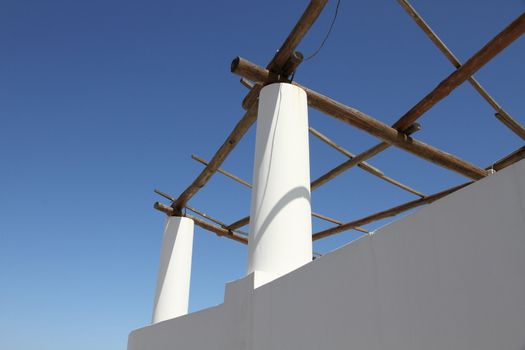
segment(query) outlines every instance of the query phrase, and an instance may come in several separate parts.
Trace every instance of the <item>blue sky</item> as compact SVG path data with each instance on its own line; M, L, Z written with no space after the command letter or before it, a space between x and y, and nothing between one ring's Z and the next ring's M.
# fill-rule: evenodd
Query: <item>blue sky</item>
M150 322L164 217L152 209L155 187L177 196L202 168L189 158L192 153L209 159L243 113L240 104L246 90L229 71L230 62L237 54L265 66L306 6L306 1L83 1L39 1L3 0L0 15L0 161L0 349L125 349L128 332ZM342 1L339 16L330 38L318 56L302 65L294 78L303 84L391 124L451 72L453 68L394 0ZM483 167L524 144L493 117L491 107L466 83L420 119L423 128L416 137ZM462 0L430 1L412 0L415 7L463 62L525 9L523 0L496 1ZM330 183L313 193L313 209L346 222L415 198L355 168ZM247 248L198 229L195 236L190 308L194 311L222 302L224 283L244 276ZM522 37L475 75L503 107L524 124L525 42ZM429 195L466 179L393 148L369 161L389 175ZM190 204L228 223L249 214L249 190L217 174ZM311 110L310 124L356 154L377 142L366 134ZM253 127L223 166L250 182L255 132ZM343 156L312 138L311 143L312 179L344 160ZM307 55L315 50L323 39L336 6L332 0L298 49ZM315 250L325 252L357 238L357 233L348 232L316 242ZM323 222L314 221L314 229L328 227Z

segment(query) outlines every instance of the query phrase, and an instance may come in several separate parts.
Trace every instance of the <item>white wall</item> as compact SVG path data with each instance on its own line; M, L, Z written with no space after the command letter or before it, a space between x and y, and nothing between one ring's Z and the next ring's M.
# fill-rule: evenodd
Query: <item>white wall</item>
M130 334L128 349L227 350L311 349L440 350L525 350L525 161L516 164L434 203L377 231L375 235L364 237L316 260L283 277L254 290L252 275L227 285L225 303L213 308L136 330Z

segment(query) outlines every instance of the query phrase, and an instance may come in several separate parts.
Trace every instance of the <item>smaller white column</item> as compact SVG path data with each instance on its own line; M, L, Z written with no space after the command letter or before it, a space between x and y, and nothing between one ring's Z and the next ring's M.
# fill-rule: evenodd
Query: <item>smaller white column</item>
M165 227L161 251L160 264L158 274L155 300L152 319L152 323L156 323L184 315L188 313L190 283L194 226L193 220L183 217L176 217L174 216L167 219Z

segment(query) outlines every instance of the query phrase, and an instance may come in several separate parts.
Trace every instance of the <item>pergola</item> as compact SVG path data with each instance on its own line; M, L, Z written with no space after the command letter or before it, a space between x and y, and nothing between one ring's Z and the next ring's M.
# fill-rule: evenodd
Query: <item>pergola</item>
M209 161L192 154L193 159L203 164L204 168L191 184L177 197L173 197L159 190L154 191L169 200L172 204L166 205L156 201L154 208L171 216L183 216L191 218L197 226L216 234L246 244L249 236L241 228L249 224L251 218L245 217L228 224L202 212L188 204L192 197L218 172L246 187L251 188L252 184L221 168L222 163L256 120L257 116L259 93L264 86L278 82L290 83L303 89L307 95L308 105L319 111L376 137L380 142L373 147L357 155L336 144L329 137L310 127L310 133L347 157L347 160L311 182L311 190L318 188L355 166L375 176L416 196L414 200L346 223L312 211L312 216L333 223L333 227L312 234L313 241L351 229L368 233L362 226L435 201L466 186L525 158L525 145L503 158L483 167L471 163L412 137L421 127L417 122L420 117L467 80L494 110L495 117L517 136L525 141L525 128L500 106L473 76L481 68L522 35L525 30L525 12L519 16L463 64L459 60L416 11L406 0L397 0L402 7L455 67L455 71L445 78L430 92L390 126L373 117L302 85L291 78L303 59L303 55L295 50L326 4L328 0L312 0L274 57L265 68L240 57L235 58L231 65L231 72L241 77L241 83L250 90L241 102L245 113L221 146ZM464 176L469 181L433 194L424 194L386 175L379 169L367 163L367 160L391 147L397 147L418 157ZM185 209L195 214L190 216Z

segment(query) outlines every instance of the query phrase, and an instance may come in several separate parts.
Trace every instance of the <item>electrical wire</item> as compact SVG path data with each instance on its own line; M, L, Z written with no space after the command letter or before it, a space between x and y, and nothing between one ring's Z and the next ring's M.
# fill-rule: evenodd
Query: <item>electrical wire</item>
M321 50L325 44L331 33L337 18L339 10L339 8L341 0L338 0L333 18L331 24L327 33L320 46L310 55L303 60L307 61L311 59L317 55Z

